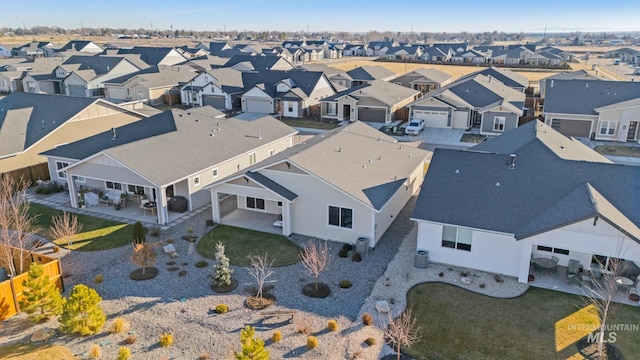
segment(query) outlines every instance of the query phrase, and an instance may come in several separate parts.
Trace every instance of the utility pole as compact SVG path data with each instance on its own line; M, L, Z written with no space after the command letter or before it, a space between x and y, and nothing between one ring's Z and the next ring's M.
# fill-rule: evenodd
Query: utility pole
M83 24L81 20L81 37L83 41L84 39L84 37Z

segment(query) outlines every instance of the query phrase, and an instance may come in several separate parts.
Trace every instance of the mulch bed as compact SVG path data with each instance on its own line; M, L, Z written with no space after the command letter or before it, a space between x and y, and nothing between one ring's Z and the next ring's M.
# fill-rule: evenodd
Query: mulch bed
M318 283L316 288L316 283L311 283L303 286L303 294L309 297L318 298L324 298L330 295L331 293L329 286L323 283Z
M148 280L154 278L159 274L159 270L157 268L153 267L147 267L149 268L145 268L145 270L143 274L142 268L137 269L130 273L129 277L133 280L138 281Z
M591 343L587 341L587 338L584 338L577 342L577 348L579 353L587 359L594 360L622 360L623 356L621 352L615 347L609 343L604 343L603 355L602 357L598 356L597 351L597 343Z
M262 299L255 296L250 296L246 299L245 304L248 308L255 310L261 310L266 308L272 305L276 302L276 298L272 295L267 293L263 293Z
M236 280L232 280L230 284L226 286L216 286L215 284L211 284L210 287L212 290L218 293L227 293L232 291L236 289L238 285L238 283Z

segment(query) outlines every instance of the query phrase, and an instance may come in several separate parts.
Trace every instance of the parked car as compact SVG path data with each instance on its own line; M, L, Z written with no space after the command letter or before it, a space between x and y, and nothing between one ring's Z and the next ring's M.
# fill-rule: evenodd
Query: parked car
M423 131L425 126L425 121L422 119L412 119L409 123L405 129L405 134L410 135L415 135L419 134L419 132Z

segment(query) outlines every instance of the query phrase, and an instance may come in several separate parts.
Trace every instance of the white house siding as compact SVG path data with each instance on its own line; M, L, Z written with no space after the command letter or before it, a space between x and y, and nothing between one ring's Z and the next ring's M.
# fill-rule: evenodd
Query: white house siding
M437 262L511 276L518 277L520 271L521 255L523 243L516 241L513 235L490 232L472 229L472 240L471 251L459 250L442 246L443 224L419 221L418 223L417 250L428 250L430 260Z
M298 117L299 113L299 109L300 105L299 102L295 101L283 101L283 115L286 117ZM292 111L288 111L290 107Z
M74 73L71 73L63 82L65 89L65 94L69 96L74 96L89 97L87 89L87 82Z
M629 128L629 123L632 121L640 122L640 106L618 109L599 112L598 124L596 130L596 140L604 140L626 142ZM600 124L604 120L617 122L616 133L612 136L600 135ZM638 139L637 135L635 139Z
M122 61L113 68L103 75L98 77L91 81L104 88L103 82L119 77L124 75L133 73L139 71L140 69L129 62L125 60L126 61Z
M391 224L397 215L402 209L413 195L417 194L424 179L424 164L420 164L412 173L404 184L400 187L392 197L379 212L375 213L375 221L374 230L375 236L369 246L374 247Z
M373 238L373 210L362 203L313 176L273 170L262 170L261 173L298 195L291 205L291 232L300 234L325 239L354 244L358 237L363 237ZM328 205L349 208L353 209L353 229L342 228L328 225Z
M257 88L253 88L245 93L242 97L241 104L242 102L242 112L253 112L267 114L274 113L274 100L269 96L261 90Z
M157 64L160 65L172 65L186 61L186 58L184 57L174 49L173 49Z

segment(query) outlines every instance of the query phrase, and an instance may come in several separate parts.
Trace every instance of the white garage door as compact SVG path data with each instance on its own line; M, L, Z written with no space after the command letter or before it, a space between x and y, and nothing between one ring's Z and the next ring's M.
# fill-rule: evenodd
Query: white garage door
M447 128L448 116L447 112L434 111L426 110L414 110L413 118L425 120L425 127L438 128Z
M86 95L85 87L81 85L69 85L68 88L68 95L71 96L85 97Z
M271 100L265 99L246 99L245 108L246 106L246 112L250 112L268 114L273 113L274 109Z

